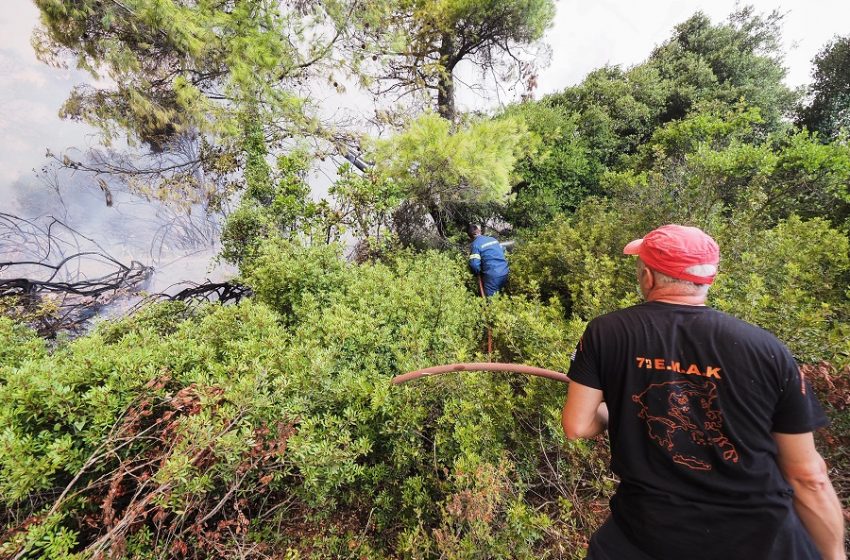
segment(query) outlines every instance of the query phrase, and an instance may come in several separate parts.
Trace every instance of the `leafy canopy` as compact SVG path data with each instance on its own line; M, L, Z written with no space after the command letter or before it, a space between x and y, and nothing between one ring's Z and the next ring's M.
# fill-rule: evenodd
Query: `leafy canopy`
M510 192L515 164L529 149L530 138L525 125L512 119L478 120L454 129L451 122L433 113L427 113L411 122L405 130L387 140L377 140L370 151L380 178L397 184L409 204L429 214L434 221L440 234L445 236L455 208L464 203L485 203L505 200Z
M375 76L381 85L376 91L383 93L398 91L402 94L426 91L429 99L435 99L438 114L451 121L456 120L453 71L462 60L469 60L486 71L497 68L505 60L514 70L513 74L528 74L535 61L525 61L524 67L514 50L539 40L551 25L554 15L554 0L385 0L364 8L363 23L358 32L382 59Z
M824 141L836 138L842 129L850 129L850 36L845 37L837 37L825 46L816 56L813 61L814 68L812 73L813 81L809 88L809 98L807 103L801 107L797 119L797 123L813 132L818 132Z
M308 7L292 2L205 0L124 0L117 2L98 0L36 0L44 27L36 33L34 43L41 59L56 64L72 63L98 77L109 78L105 85L75 87L63 110L65 117L84 120L103 129L108 140L125 131L132 138L160 148L176 134L192 131L225 136L240 134L240 111L258 107L294 131L315 131L315 126L305 115L305 102L294 88L310 72L323 68L325 72L339 64L331 59L335 42L346 27L347 13L342 3L334 0Z
M627 157L651 140L656 131L667 124L703 112L716 114L734 110L742 103L758 111L759 119L752 122L753 138L785 131L788 127L784 117L790 114L796 95L782 82L785 75L780 47L780 16L774 13L766 16L756 15L750 7L731 14L728 21L715 24L704 14L698 13L676 27L671 36L642 63L628 69L606 66L590 72L580 84L532 103L524 103L506 112L525 119L532 131L540 137L539 157L523 161L518 169L520 180L515 187L516 201L507 208L505 216L523 226L536 226L546 222L557 212L572 212L585 196L605 192L600 182L606 170L627 172L631 167Z

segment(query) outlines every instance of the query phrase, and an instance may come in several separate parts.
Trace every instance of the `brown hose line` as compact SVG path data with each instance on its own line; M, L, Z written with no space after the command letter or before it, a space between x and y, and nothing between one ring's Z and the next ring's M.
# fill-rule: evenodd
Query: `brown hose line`
M478 362L476 363L459 363L435 366L406 373L392 378L392 384L398 385L418 378L455 372L492 371L517 373L546 378L565 383L569 383L569 378L563 373L536 367L518 364L506 363Z
M487 346L488 358L491 357L493 351L492 346L493 346L492 337L492 329L488 326L486 327L487 333ZM478 275L478 277L480 292L481 297L486 301L486 296L483 285L483 280L481 275Z

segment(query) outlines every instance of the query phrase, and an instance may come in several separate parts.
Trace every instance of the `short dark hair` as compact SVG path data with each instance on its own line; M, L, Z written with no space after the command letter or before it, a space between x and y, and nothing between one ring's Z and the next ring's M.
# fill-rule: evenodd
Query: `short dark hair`
M473 236L481 233L481 229L479 225L474 223L470 223L467 227L467 233L469 236Z

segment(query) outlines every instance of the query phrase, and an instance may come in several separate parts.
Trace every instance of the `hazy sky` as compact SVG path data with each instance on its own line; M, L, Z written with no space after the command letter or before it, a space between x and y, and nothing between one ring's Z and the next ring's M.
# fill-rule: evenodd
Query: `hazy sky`
M60 120L56 114L72 86L87 78L81 72L51 68L37 61L30 45L30 37L39 15L30 0L2 0L3 6L0 16L0 193L12 183L31 174L31 168L43 166L45 148L60 151L70 146L84 147L94 142L91 131L83 125ZM670 36L672 27L700 9L716 21L724 19L737 6L734 0L562 0L557 3L556 20L546 39L552 50L551 64L540 74L538 95L556 91L578 82L591 70L607 63L628 66L644 61L654 47ZM769 12L775 9L788 13L784 25L789 85L796 86L808 82L811 58L832 36L850 34L850 0L789 0L777 1L757 0L752 2L759 11ZM484 106L494 103L461 88L459 101L462 106Z
M775 10L786 14L783 29L789 85L796 86L809 82L810 60L833 35L850 35L850 3L846 0L758 0L740 3L732 0L562 0L558 2L555 25L547 37L553 49L552 64L541 75L540 85L543 92L555 91L580 81L587 72L607 62L627 66L641 62L649 55L653 47L670 37L673 27L700 9L716 22L723 20L740 5L753 5L758 12L768 13Z

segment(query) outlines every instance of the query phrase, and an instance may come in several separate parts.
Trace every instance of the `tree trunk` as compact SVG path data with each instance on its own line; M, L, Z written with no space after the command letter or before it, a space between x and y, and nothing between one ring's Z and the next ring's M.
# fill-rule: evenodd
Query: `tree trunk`
M438 93L437 98L438 112L440 116L454 123L456 114L454 94L454 90L453 69L457 62L455 59L455 52L454 37L448 33L443 35L440 49L441 63L443 70L439 76L437 85Z
M438 236L443 240L447 239L447 233L443 213L438 202L431 200L428 205L428 212L434 222Z
M454 123L456 113L454 99L454 88L453 77L450 75L440 77L438 93L438 112L440 116Z

